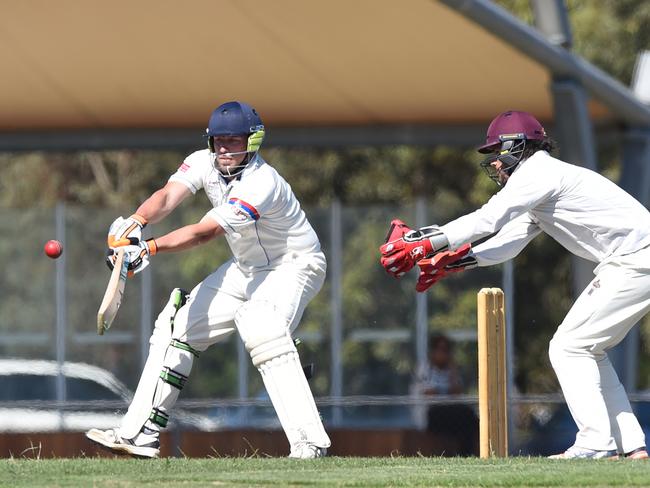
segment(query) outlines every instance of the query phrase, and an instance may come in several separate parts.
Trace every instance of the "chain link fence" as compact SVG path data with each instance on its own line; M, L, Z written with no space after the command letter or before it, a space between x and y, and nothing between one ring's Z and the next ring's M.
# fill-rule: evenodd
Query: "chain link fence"
M395 282L378 266L378 245L383 241L387 224L395 216L418 225L454 218L421 199L412 207L346 207L337 202L328 208L305 209L328 257L328 276L325 286L308 308L296 333L302 362L314 364L315 374L310 381L327 428L383 428L440 430L460 438L462 452L474 453L477 436L476 381L476 291L483 286L499 286L512 296L513 266L483 268L462 274L427 294L414 293L414 275ZM128 281L121 309L113 326L103 337L96 334L96 313L110 274L104 263L106 230L117 214L111 210L59 205L53 209L0 210L0 232L11 237L0 242L0 259L5 268L0 280L0 399L0 431L78 430L115 426L134 391L148 351L148 341L155 318L174 287L192 288L230 256L225 242L214 242L188 252L156 256L147 269ZM173 429L213 430L243 428L280 428L260 379L238 337L234 337L203 352L179 401ZM512 373L509 378L511 452L543 454L556 448L549 431L563 442L576 431L560 395L519 395ZM416 371L432 367L429 339L432 334L443 334L454 348L449 353L459 379L457 389L440 392L418 387ZM201 218L205 210L182 205L163 223L146 228L155 236ZM64 242L64 254L57 260L46 259L41 246L52 237ZM633 397L641 419L650 428L649 396L641 393ZM516 363L511 312L507 314L510 336L508 361L512 372Z

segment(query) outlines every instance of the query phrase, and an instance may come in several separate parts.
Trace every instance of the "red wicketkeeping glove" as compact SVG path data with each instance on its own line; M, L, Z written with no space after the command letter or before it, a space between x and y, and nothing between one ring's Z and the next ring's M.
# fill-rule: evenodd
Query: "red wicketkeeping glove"
M415 266L418 261L426 257L434 252L428 235L421 231L412 229L399 219L393 219L391 223L385 243L379 249L382 256L380 262L387 272L398 278Z
M446 251L435 254L432 258L419 260L417 264L420 268L420 274L416 286L416 292L423 292L436 283L447 276L448 274L463 271L468 268L477 267L476 259L472 256L468 256L471 249L471 244L464 244L454 251Z

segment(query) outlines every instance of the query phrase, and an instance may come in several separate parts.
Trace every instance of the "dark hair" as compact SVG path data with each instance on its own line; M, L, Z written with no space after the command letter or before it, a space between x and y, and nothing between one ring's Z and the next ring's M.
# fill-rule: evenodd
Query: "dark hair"
M437 347L442 344L446 344L451 351L452 347L452 343L450 339L445 335L440 333L437 333L430 336L428 342L429 350L433 350Z
M526 144L523 152L522 159L526 159L533 155L536 152L542 150L551 154L558 148L557 142L548 136L546 136L541 140L530 140L526 141Z

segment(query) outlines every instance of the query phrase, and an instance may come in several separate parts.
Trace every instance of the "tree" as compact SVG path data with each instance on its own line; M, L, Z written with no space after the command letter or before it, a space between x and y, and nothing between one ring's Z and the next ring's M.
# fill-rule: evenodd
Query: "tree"
M344 203L346 233L343 282L346 335L356 327L393 328L413 323L413 276L397 282L390 280L377 265L377 250L391 217L400 216L413 223L413 204L418 196L427 196L431 223L444 223L483 204L497 189L482 173L475 152L442 147L432 148L397 146L332 149L314 148L263 148L263 155L288 179L320 234L325 250L329 252L327 209L334 199ZM0 154L3 176L0 180L0 227L10 236L20 224L21 236L0 244L0 261L18 263L0 278L2 317L13 317L0 323L1 330L12 330L16 324L40 330L47 325L39 318L47 301L41 285L52 263L29 259L50 235L51 207L61 200L75 210L76 262L72 264L83 279L71 284L69 292L78 298L71 320L81 323L88 312L80 302L94 303L96 291L86 283L101 257L105 230L113 217L132 211L146 196L163 184L179 165L186 151L126 151ZM569 254L552 240L538 236L517 259L517 373L522 391L553 391L558 389L545 359L548 340L570 306ZM628 84L637 51L650 48L650 3L640 0L567 0L576 53ZM349 342L343 351L350 378L349 392L404 392L405 381L413 364L413 351L397 343L371 345ZM495 285L499 269L468 272L440 283L428 294L431 311L430 330L462 328L475 321L475 293L480 286ZM185 254L156 258L156 305L161 307L173 286L192 286L229 254L225 246L210 245ZM215 394L233 394L236 374L225 359L232 358L235 350L229 347L226 357L219 350L203 355L198 377L187 387L195 393L211 391ZM329 320L328 284L309 308L300 330L318 332ZM159 234L171 226L198 219L210 208L206 198L191 199L168 221L151 229ZM497 2L530 23L533 17L528 0L502 0ZM599 154L607 175L615 179L617 170L611 147L602 147ZM329 362L327 347L305 343L303 351L323 365ZM319 394L328 393L328 379L321 368L314 387ZM648 387L650 364L646 354L642 366L642 387ZM227 381L220 381L201 367L202 363L223 371ZM647 319L643 331L645 348L650 351L650 323ZM392 371L396 375L387 381L376 371ZM22 280L25 272L35 279Z

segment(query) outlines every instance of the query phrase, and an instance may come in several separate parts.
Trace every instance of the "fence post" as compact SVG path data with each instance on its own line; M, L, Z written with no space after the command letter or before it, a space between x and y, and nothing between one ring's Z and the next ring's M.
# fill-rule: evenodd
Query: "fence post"
M428 365L428 316L427 293L419 293L415 292L415 333L414 337L415 341L416 367L415 371L423 371ZM427 407L425 403L421 401L423 396L418 387L413 393L418 401L412 408L417 427L423 430L426 426L426 413ZM427 215L426 198L423 196L418 196L415 205L415 227L420 228L427 225Z
M143 369L147 359L149 350L149 341L152 331L152 303L153 299L152 286L152 268L149 267L140 274L141 296L140 332L140 367Z
M512 397L515 391L514 374L515 376L515 331L514 327L515 299L515 287L514 282L515 268L513 260L509 260L504 263L502 271L502 276L504 296L504 308L506 337L505 352L506 364L507 386L506 392L507 396L508 426L508 445L510 450L513 446L517 446L518 441L515 437L514 421L514 415L512 415Z
M338 398L342 397L342 381L343 375L341 350L342 346L343 323L342 306L342 230L341 205L339 199L333 199L331 207L330 234L330 244L331 250L330 257L331 309L331 342L330 357L331 397ZM341 423L342 416L341 407L336 403L332 408L332 423L335 427Z
M428 365L427 350L428 322L427 297L427 293L416 293L416 332L415 336L416 344L416 358L418 370ZM420 228L426 226L427 215L426 202L425 197L419 196L416 201L415 212L415 224L416 228Z
M249 378L248 376L250 360L250 356L246 350L243 342L239 336L239 334L235 337L237 352L238 376L238 395L239 399L247 399L249 396ZM249 407L247 406L238 408L238 414L241 424L244 425L247 423Z
M58 369L58 374L56 380L56 396L57 402L61 403L66 400L66 379L63 370L66 357L66 340L67 318L66 287L66 252L65 252L56 260L55 271L56 328L55 341L55 353ZM64 249L66 248L65 235L65 203L59 202L55 208L55 234L56 238L62 245ZM62 429L62 412L59 407L58 414L60 426Z

